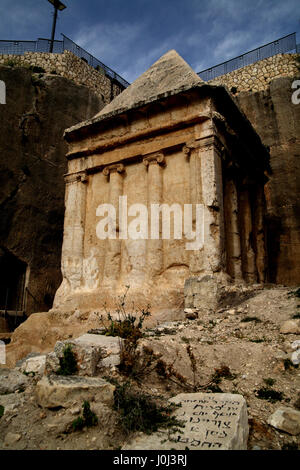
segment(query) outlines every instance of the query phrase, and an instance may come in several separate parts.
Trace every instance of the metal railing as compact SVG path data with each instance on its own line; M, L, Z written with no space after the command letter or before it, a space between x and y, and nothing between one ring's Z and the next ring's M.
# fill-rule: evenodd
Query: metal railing
M118 74L99 60L97 59L62 33L63 39L62 41L55 40L53 46L53 53L62 53L66 50L71 51L72 53L86 62L92 67L103 73L111 79L117 82L123 88L127 88L130 84ZM22 55L26 52L49 52L51 41L48 39L40 38L35 41L26 41L0 40L0 54L18 55Z
M92 67L97 69L104 70L105 74L111 78L111 79L115 80L121 84L125 89L131 84L128 82L110 68L97 59L85 50L79 46L73 41L62 33L63 39L63 44L64 50L69 50L75 55L86 61Z
M242 68L253 63L281 53L285 53L295 51L299 52L299 45L296 45L296 33L292 33L277 40L243 54L237 57L197 73L204 81L209 81L217 77L231 72L240 68Z

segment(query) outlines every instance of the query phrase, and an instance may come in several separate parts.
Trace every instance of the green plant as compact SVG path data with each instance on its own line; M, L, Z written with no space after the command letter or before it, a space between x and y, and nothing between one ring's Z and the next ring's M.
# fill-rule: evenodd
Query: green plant
M263 379L265 383L268 387L272 387L275 384L276 380L271 378L265 378Z
M300 319L300 313L297 313L293 315L292 318L293 319Z
M283 364L284 362L284 368L285 370L289 370L294 368L298 368L298 365L293 364L293 363L289 358L285 358Z
M141 309L140 311L136 311L135 314L127 313L126 308L126 298L130 287L126 286L125 293L120 298L119 303L116 310L116 314L117 318L113 318L110 312L106 312L108 322L109 322L108 326L105 325L104 320L101 314L100 319L103 329L103 334L107 336L118 336L124 339L129 339L132 341L137 342L137 340L143 336L142 331L143 323L145 319L151 315L149 304L146 309Z
M189 338L183 336L182 338L181 336L181 339L184 343L189 344L190 340Z
M130 382L127 382L121 385L116 382L115 381L116 387L114 394L114 409L118 411L120 415L120 426L126 434L137 431L149 434L156 431L160 428L166 428L183 427L183 424L174 417L171 416L171 412L175 410L178 405L173 404L169 404L166 406L158 405L152 396L132 391Z
M72 345L71 344L67 344L64 348L63 353L63 357L59 358L60 365L59 369L56 371L57 375L69 376L75 374L78 370L77 362L76 357L72 349Z
M220 383L222 378L227 378L225 379L233 380L235 377L235 375L231 373L230 368L227 366L223 364L222 364L220 368L216 368L214 373L212 377L212 381L217 384Z
M32 65L28 68L34 73L42 74L46 72L45 69L39 66Z
M292 291L288 292L288 296L296 296L294 297L300 298L300 287L298 288L294 291Z
M281 450L292 451L298 450L298 444L293 442L294 443L289 443L283 444L282 448L281 449Z
M264 338L256 338L252 339L249 339L250 342L257 343L261 343L266 341L266 339Z
M11 67L14 67L20 65L20 62L16 59L8 59L3 62L3 65Z
M83 416L79 416L76 420L73 421L72 426L72 427L74 431L81 430L86 426L86 427L90 427L95 426L98 424L98 418L95 413L91 411L89 402L85 400L82 406L83 410Z
M5 409L3 405L0 405L0 418L4 415L4 411Z
M279 391L277 391L267 387L263 387L255 391L258 398L270 401L271 403L275 403L277 401L282 401L284 397L283 393Z

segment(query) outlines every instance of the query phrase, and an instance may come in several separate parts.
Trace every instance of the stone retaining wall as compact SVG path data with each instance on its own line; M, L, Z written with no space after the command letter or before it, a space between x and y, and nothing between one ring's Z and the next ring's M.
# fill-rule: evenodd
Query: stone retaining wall
M69 51L64 51L63 54L27 52L23 55L18 56L14 55L0 55L0 64L13 64L20 65L35 66L43 68L46 73L56 73L56 74L72 80L77 84L87 86L95 92L98 96L102 98L105 104L107 104L122 91L121 86L113 82L110 77L106 76L104 69L97 70L87 64L86 62Z
M268 88L271 81L275 78L286 76L295 76L298 70L297 65L296 58L300 54L279 54L260 61L218 77L208 82L209 84L216 85L225 85L234 93L238 93L244 91L260 91Z

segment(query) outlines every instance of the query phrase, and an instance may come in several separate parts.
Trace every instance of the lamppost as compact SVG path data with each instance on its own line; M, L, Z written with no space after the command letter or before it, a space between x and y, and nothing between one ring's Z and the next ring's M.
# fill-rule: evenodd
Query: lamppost
M58 10L61 11L65 9L67 7L59 0L48 0L54 7L54 15L52 29L51 40L50 47L50 51L48 52L52 53L53 51L53 49L55 34L56 25L57 17Z

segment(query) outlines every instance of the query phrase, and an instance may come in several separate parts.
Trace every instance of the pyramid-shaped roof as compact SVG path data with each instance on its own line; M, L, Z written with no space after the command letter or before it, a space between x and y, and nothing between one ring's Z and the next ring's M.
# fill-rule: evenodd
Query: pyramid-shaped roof
M106 114L120 110L125 110L134 108L140 104L150 102L156 100L159 96L171 94L191 88L204 82L175 50L171 50L164 55L126 89L109 104L102 109L96 116L102 116Z
M91 119L76 125L66 130L66 134L78 129L103 120L107 118L155 101L160 98L169 96L205 84L205 83L175 50L171 50L165 54L110 103L103 108L100 112Z

